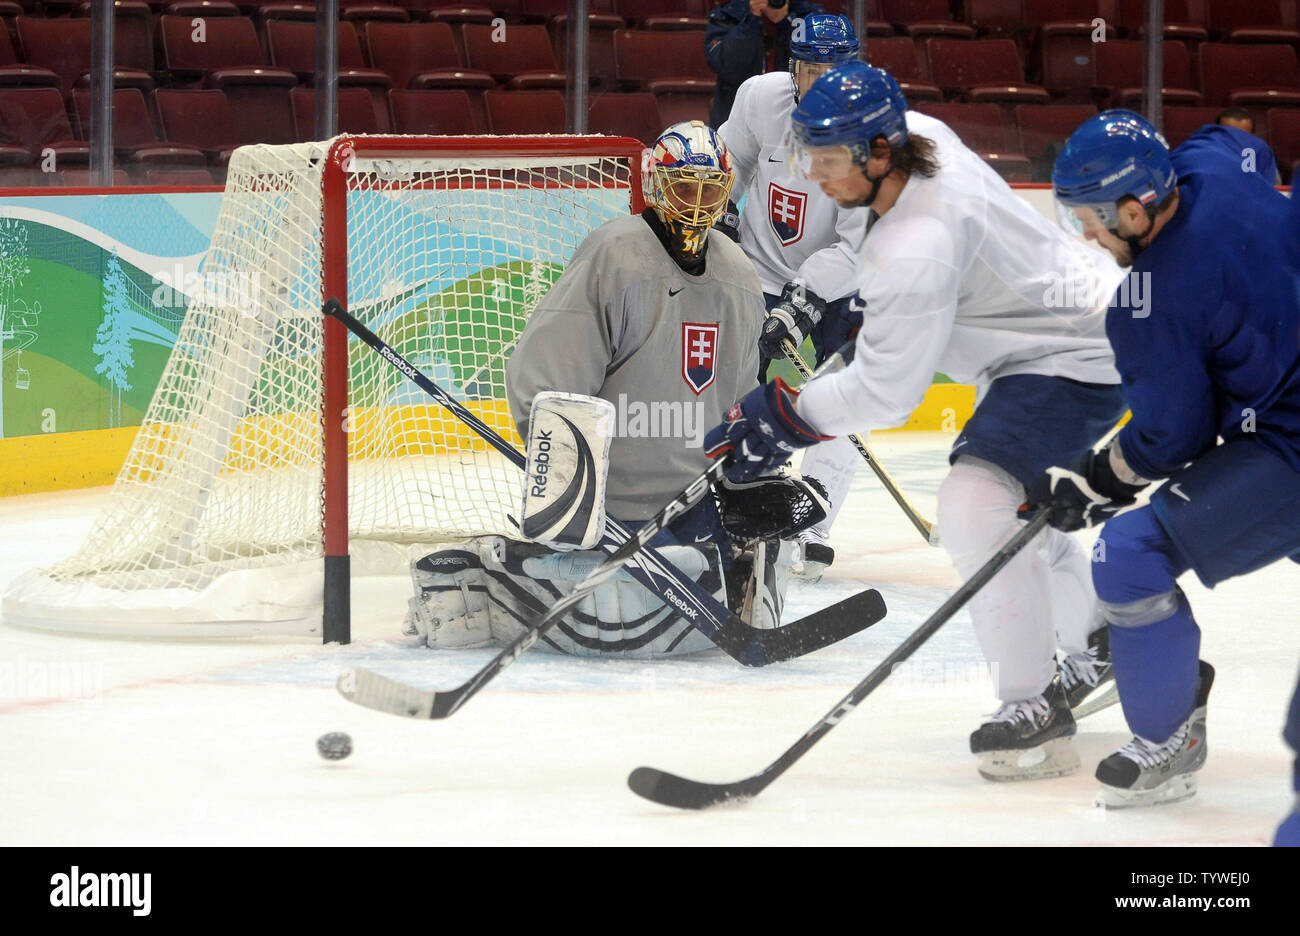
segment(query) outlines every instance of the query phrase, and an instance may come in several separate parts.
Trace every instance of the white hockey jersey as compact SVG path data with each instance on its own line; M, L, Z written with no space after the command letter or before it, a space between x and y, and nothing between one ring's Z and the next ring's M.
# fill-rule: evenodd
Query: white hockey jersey
M798 402L799 413L821 432L837 435L902 425L922 399L936 370L976 387L980 395L995 378L1015 374L1041 374L1100 384L1120 383L1105 330L1106 307L1123 273L1110 259L1076 241L1023 200L941 121L910 111L906 115L909 132L934 140L941 169L933 178L910 177L895 204L873 224L864 242L857 273L857 288L865 307L864 324L856 338L855 359L846 369L808 382Z
M866 233L867 209L843 209L821 192L819 185L790 175L785 156L785 140L791 114L795 106L793 82L788 72L773 72L749 78L740 86L728 120L718 129L737 167L733 196L747 195L740 223L741 247L754 264L765 294L779 295L785 283L796 282L829 302L851 294L856 288L856 254Z

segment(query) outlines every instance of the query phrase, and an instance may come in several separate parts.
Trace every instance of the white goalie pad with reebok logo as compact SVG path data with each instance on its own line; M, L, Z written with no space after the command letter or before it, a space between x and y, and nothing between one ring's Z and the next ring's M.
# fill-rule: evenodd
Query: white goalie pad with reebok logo
M524 538L559 549L590 549L600 541L605 529L605 499L609 450L615 426L615 407L605 399L579 394L547 391L536 394L530 414L521 526Z

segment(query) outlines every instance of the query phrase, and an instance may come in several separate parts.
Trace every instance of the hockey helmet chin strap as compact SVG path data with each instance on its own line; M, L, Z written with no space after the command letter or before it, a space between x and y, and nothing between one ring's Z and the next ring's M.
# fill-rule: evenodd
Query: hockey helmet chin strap
M855 162L859 164L864 178L870 183L871 187L869 194L862 199L855 203L854 207L870 207L876 199L883 181L895 170L893 147L889 147L888 165L884 173L878 177L873 178L867 171L867 162L870 157L870 149L868 145L865 156L856 151L854 155ZM860 149L860 145L854 149Z

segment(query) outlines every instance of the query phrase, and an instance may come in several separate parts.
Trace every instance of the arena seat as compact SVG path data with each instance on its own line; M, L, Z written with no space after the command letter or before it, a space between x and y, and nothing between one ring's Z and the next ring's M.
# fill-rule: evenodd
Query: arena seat
M484 95L488 121L488 132L495 134L530 134L563 132L565 122L565 98L560 91L547 89L524 91L487 91Z

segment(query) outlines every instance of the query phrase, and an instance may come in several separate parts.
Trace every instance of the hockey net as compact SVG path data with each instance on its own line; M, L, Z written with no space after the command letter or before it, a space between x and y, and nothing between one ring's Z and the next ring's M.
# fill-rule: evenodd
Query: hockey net
M168 635L321 630L324 556L352 552L355 572L403 571L408 556L427 545L483 533L509 533L520 495L520 472L384 360L320 313L324 297L338 295L351 313L504 436L519 444L505 398L505 365L528 316L591 229L641 206L640 143L620 138L550 136L482 138L345 137L321 143L241 147L232 157L220 213L200 281L168 363L105 509L78 550L63 562L14 582L4 598L6 618L40 626Z

